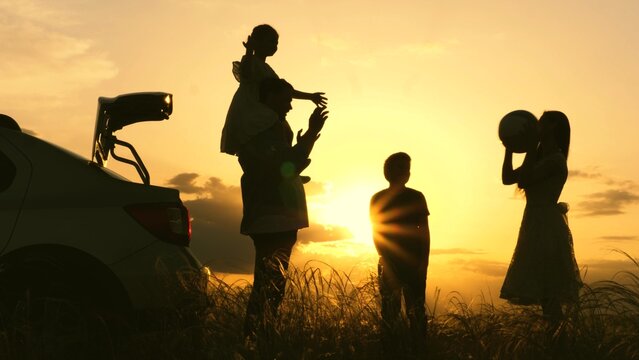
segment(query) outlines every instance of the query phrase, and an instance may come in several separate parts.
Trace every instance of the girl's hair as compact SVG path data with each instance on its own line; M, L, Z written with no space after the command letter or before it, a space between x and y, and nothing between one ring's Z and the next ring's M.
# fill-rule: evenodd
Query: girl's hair
M251 39L252 38L257 41L260 41L264 39L269 36L274 36L272 35L278 36L278 34L276 30L271 26L267 24L262 24L253 28L251 35Z
M568 157L570 144L570 126L569 121L566 115L559 111L545 111L539 119L540 123L545 122L549 122L555 124L554 131L554 135L558 146L566 158Z
M387 158L384 164L384 175L387 181L391 182L395 182L401 179L408 173L410 172L410 165L411 159L409 155L403 152L399 152L391 155Z

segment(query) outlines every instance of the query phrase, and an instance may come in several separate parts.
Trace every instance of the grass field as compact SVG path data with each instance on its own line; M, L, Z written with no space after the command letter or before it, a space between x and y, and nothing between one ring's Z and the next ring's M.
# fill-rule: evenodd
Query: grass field
M155 318L155 329L130 333L126 341L116 342L105 330L87 338L90 347L103 349L90 358L157 359L382 359L386 358L471 359L639 359L639 262L625 253L634 271L620 272L612 279L589 284L584 287L578 303L565 309L566 319L556 327L550 326L537 307L496 306L488 299L465 300L455 293L440 297L429 308L429 320L425 354L417 355L407 340L409 336L407 326L400 325L395 332L396 351L392 355L385 353L380 340L380 326L379 301L376 276L371 275L368 280L355 283L346 274L333 271L323 272L313 267L290 269L287 292L278 317L270 317L257 342L247 348L241 335L245 307L250 291L250 284L228 284L212 276L208 296L194 296L176 303L175 309ZM85 354L50 356L39 347L39 339L28 339L35 345L22 355L14 350L25 344L16 344L15 328L6 328L0 335L0 359L86 358Z

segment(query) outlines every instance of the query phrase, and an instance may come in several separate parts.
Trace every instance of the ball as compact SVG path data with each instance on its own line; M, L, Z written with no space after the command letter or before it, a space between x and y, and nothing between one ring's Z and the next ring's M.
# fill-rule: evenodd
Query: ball
M525 153L527 148L526 143L530 136L529 132L536 131L537 118L530 112L523 110L516 110L505 115L500 121L498 129L498 134L500 139L506 148L516 153Z

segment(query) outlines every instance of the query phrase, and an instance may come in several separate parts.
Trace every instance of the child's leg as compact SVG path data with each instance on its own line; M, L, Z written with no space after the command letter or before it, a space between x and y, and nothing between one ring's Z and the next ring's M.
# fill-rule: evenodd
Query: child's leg
M411 331L415 339L418 344L425 340L427 324L425 302L426 280L425 272L415 269L415 271L407 277L404 289L404 300L405 300L407 316L410 322Z
M378 265L378 276L381 301L381 314L382 318L381 331L382 342L384 351L388 354L393 354L398 346L399 339L397 339L395 329L401 321L401 287L397 280L396 275L391 264L386 263L381 256Z
M391 264L381 257L378 264L378 275L381 300L381 309L382 319L389 325L397 321L400 316L401 306L401 286L398 281L394 270Z

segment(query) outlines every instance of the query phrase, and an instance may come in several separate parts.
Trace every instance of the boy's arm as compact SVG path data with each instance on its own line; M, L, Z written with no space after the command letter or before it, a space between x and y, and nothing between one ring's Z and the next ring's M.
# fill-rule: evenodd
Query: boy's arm
M429 226L428 217L426 216L424 224L420 226L420 239L421 237L424 252L421 257L422 265L427 268L429 262L430 246L430 233Z
M429 262L430 246L430 233L428 217L430 214L427 206L426 201L422 193L423 207L423 211L422 215L423 221L419 226L419 236L422 242L422 248L424 251L421 257L422 267L426 268Z

